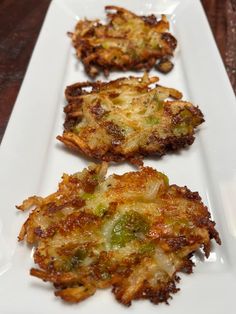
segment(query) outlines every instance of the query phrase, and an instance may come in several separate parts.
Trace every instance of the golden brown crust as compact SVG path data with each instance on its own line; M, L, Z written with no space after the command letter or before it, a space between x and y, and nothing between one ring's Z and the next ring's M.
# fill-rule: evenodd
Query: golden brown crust
M25 201L17 208L24 211L31 207L35 207L24 224L19 236L19 240L26 238L27 242L36 246L34 254L34 261L40 267L31 269L31 275L53 283L56 289L55 295L60 297L68 302L79 302L93 295L97 289L112 287L112 291L118 301L127 306L135 299L148 299L154 303L167 302L171 296L179 290L176 286L179 280L176 274L181 271L190 274L194 265L191 259L192 254L200 248L204 248L204 252L207 257L210 251L210 241L214 238L220 245L220 239L214 222L210 220L210 215L197 192L192 192L186 187L179 187L175 185L169 185L167 176L149 167L141 167L140 171L111 176L105 179L107 164L93 165L79 173L72 175L64 175L57 192L45 198L32 197Z
M77 150L90 157L105 161L118 161L129 160L135 163L140 163L143 156L156 154L155 155L161 156L170 151L177 150L193 143L194 139L194 129L204 121L201 111L190 103L181 100L182 96L181 92L174 89L161 86L157 84L152 89L149 85L157 82L158 78L145 75L141 78L134 77L126 78L121 78L108 83L96 82L92 83L88 82L81 83L77 83L67 87L65 92L68 103L64 110L66 115L64 126L65 130L62 136L56 137L68 147ZM174 98L171 102L169 97ZM88 88L92 89L90 91L86 90Z
M158 22L154 15L144 16L138 16L126 9L115 6L106 6L108 20L108 24L103 24L98 20L91 21L86 19L78 21L74 33L70 33L78 57L84 64L86 72L93 77L97 75L101 69L107 76L110 70L122 70L122 71L143 69L148 70L152 68L158 59L166 58L172 56L177 44L176 39L169 32L169 22L164 14ZM171 70L170 67L165 73Z

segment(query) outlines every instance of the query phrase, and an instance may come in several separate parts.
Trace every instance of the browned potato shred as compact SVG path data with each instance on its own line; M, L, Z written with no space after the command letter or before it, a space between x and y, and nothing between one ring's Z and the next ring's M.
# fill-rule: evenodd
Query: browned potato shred
M188 273L192 272L193 263L191 259L192 253L202 247L207 258L210 252L210 241L213 237L220 245L219 235L214 227L215 223L211 221L209 212L202 202L197 192L192 192L185 187L179 187L175 185L169 185L167 176L149 167L142 167L138 172L131 172L121 175L112 175L105 179L107 164L98 165L93 165L79 173L71 175L64 174L57 192L44 198L34 196L23 202L19 209L24 210L34 207L27 220L23 226L19 236L20 242L25 238L28 243L35 245L34 260L39 267L31 270L31 275L53 283L56 289L56 295L69 302L79 302L94 294L99 289L111 287L116 299L125 305L130 305L133 299L148 299L154 303L167 302L171 295L179 290L175 285L178 281L177 272L183 271Z
M176 40L169 32L169 22L164 14L159 21L154 15L146 16L138 16L126 9L114 6L106 6L108 20L107 24L103 24L98 20L91 21L86 19L78 21L74 33L70 33L72 41L77 53L78 58L82 61L88 74L93 77L97 75L101 69L107 75L110 70L138 70L143 69L148 70L155 66L156 60L172 56L177 44Z
M56 137L70 148L77 150L90 157L106 161L117 161L128 160L134 163L140 164L143 156L155 154L161 156L167 152L172 150L176 150L192 144L194 140L194 129L204 121L203 115L199 109L188 102L181 100L183 94L175 89L161 86L154 84L158 81L158 77L149 77L145 74L142 78L135 77L121 78L108 83L94 82L77 83L67 87L65 94L68 104L65 108L66 120L64 125L65 130L62 136ZM91 88L90 92L85 88ZM175 98L171 101L169 98ZM155 85L151 87L150 84Z

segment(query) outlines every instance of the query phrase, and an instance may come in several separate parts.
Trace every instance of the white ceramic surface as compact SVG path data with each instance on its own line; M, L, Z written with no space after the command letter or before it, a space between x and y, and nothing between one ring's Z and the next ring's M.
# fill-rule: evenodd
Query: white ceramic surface
M53 0L46 18L3 140L0 151L0 314L69 313L125 313L194 314L205 313L210 314L235 313L236 270L236 134L236 105L235 98L200 3L198 0L98 0ZM188 149L166 156L161 159L151 158L145 159L145 164L154 167L168 175L171 183L186 185L193 191L199 191L215 220L223 243L221 247L214 245L209 259L203 262L195 256L196 266L192 276L181 275L182 279L179 285L181 291L173 296L169 306L162 304L156 306L147 301L136 301L130 308L126 308L116 302L110 291L98 291L96 295L77 305L66 304L54 296L52 286L37 279L29 276L29 268L33 266L32 251L29 247L16 241L21 225L29 213L18 213L14 206L30 195L46 195L54 191L63 172L72 173L80 170L88 164L89 160L68 151L54 137L62 133L64 98L64 90L67 85L79 81L89 80L77 59L66 32L73 30L76 20L86 17L91 18L97 17L105 18L104 9L105 4L111 4L123 6L139 14L165 13L170 17L172 30L178 40L178 48L174 59L175 67L171 74L164 76L154 71L150 73L160 76L160 83L183 91L185 99L199 105L205 116L206 122L200 127L193 145ZM111 166L109 172L121 173L133 169L129 164ZM134 73L111 73L110 79Z

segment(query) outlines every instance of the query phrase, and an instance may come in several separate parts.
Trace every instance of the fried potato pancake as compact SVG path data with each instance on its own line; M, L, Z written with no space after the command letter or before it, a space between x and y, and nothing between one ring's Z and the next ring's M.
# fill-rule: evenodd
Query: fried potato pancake
M135 77L121 78L108 83L96 82L77 83L67 87L65 92L68 103L64 110L66 115L64 126L65 129L63 135L56 137L67 146L81 152L90 157L105 161L116 161L129 160L132 162L138 162L146 155L154 155L163 156L167 151L176 150L192 144L194 140L194 129L204 121L203 115L199 109L188 102L181 100L182 94L178 91L172 88L168 88L153 84L156 87L150 87L150 84L158 82L158 77L148 77L146 73L142 78ZM169 97L176 99L170 101ZM91 89L89 92L87 88Z
M161 20L158 21L154 15L146 16L138 16L126 9L114 6L107 6L104 8L110 12L107 14L108 20L108 24L103 24L98 20L80 20L77 24L74 33L69 33L70 35L78 57L84 64L86 72L92 77L96 76L102 70L106 76L110 70L138 70L143 69L148 70L152 68L158 59L160 59L159 65L157 65L157 69L165 73L169 72L173 66L168 57L172 56L177 45L177 41L169 32L169 23L165 15L162 15Z
M220 245L220 239L207 208L202 202L197 192L192 192L186 187L179 187L175 185L169 185L167 176L149 167L141 167L139 171L126 173L122 175L112 175L105 179L107 164L97 165L93 164L81 172L70 175L64 174L57 192L44 198L33 196L23 202L17 209L24 210L34 207L19 234L20 242L25 238L28 243L35 245L34 260L39 267L31 269L31 275L53 283L56 289L55 295L69 302L79 302L94 294L97 289L112 287L112 291L118 301L125 305L130 305L132 300L139 299L149 299L152 303L167 302L171 295L179 290L175 285L179 280L177 272L191 273L194 264L191 260L192 253L202 247L207 258L210 252L210 242L213 237Z

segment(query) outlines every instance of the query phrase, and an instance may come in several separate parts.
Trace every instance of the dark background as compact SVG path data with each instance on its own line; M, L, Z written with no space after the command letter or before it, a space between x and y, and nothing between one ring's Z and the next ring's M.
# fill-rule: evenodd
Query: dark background
M51 0L0 0L0 143L6 127L6 126L18 93L32 52L47 10ZM236 0L201 0L210 24L232 85L236 93Z

